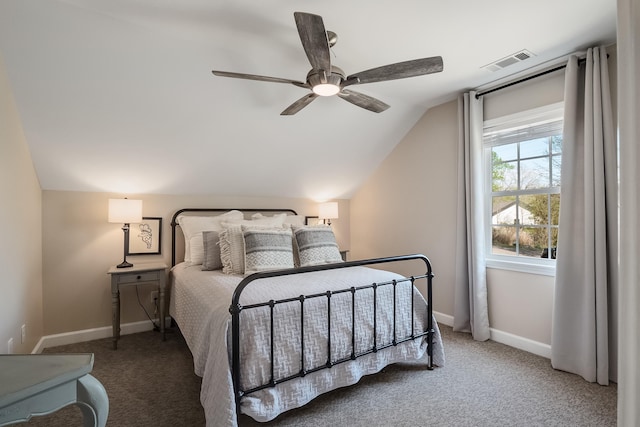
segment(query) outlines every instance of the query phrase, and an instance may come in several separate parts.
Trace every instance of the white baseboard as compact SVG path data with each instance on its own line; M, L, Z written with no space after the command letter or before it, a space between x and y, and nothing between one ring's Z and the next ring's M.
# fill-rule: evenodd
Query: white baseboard
M490 339L497 342L516 348L550 359L551 357L551 345L546 344L522 337L506 332L490 328Z
M433 311L433 314L439 324L443 324L450 327L453 327L453 316L447 315L439 312Z
M551 346L547 344L542 343L526 338L492 328L490 328L490 339L497 342L522 350L550 359L551 357ZM438 323L453 327L453 316L434 311L433 313Z
M42 337L32 351L32 354L39 354L46 348L83 342L99 339L108 338L113 336L113 330L112 326L104 326L106 327L95 328L50 335ZM125 335L130 334L148 331L153 329L153 324L148 320L122 324L120 325L121 335ZM165 328L171 325L171 317L165 317ZM153 319L156 321L159 319Z

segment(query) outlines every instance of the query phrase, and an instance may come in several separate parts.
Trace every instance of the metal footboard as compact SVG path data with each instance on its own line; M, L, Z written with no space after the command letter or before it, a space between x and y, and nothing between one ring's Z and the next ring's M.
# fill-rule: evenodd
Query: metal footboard
M232 375L237 413L240 414L240 400L244 395L276 385L324 369L406 342L427 336L427 344L428 369L433 369L433 339L434 329L432 311L432 283L433 275L430 261L426 256L419 254L343 262L339 263L255 273L245 277L235 289L229 310L232 316ZM240 300L243 291L251 284L262 279L312 272L388 263L404 262L414 260L423 260L427 272L423 274L396 280L359 286L278 300L272 300L261 303L242 306ZM270 380L266 383L250 389L243 390L241 386L240 351L240 315L242 310L268 307L270 312ZM274 309L278 304L297 302L300 304L300 344L301 369L296 373L284 378L276 379L274 375ZM305 367L305 346L304 325L305 301L318 298L327 298L327 355L327 362L317 367ZM416 334L414 326L414 298L412 293L411 302L411 332L409 336L401 337L396 336L398 314L396 301L397 287L405 284L413 289L414 281L426 278L427 286L427 329ZM333 360L331 353L331 298L337 294L351 293L352 318L351 323L351 353L349 357ZM357 292L370 289L373 293L373 346L365 351L356 352L356 315L355 304ZM377 321L377 293L379 288L391 286L393 290L393 338L391 342L380 344L376 341Z

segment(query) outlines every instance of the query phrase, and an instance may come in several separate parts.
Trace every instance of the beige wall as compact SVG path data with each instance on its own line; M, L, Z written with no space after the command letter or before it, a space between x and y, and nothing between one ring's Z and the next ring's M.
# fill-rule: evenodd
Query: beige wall
M45 335L111 326L111 306L110 279L106 273L109 267L122 261L123 251L123 233L120 225L107 223L108 198L125 197L121 194L56 191L43 191L44 313ZM317 215L317 202L304 199L212 196L149 195L125 195L129 198L143 199L143 216L163 217L162 255L136 256L127 257L130 262L139 263L164 260L169 266L171 259L170 222L175 210L189 207L251 208L292 208L302 215ZM121 322L125 323L145 320L146 316L137 303L135 288L127 287L121 293ZM340 218L331 222L341 249L349 249L349 200L339 200ZM154 289L153 285L141 285L139 291L141 301L150 311L149 293Z
M1 59L0 60L0 221L3 230L0 242L0 270L2 274L0 281L0 353L7 353L7 341L13 337L14 353L27 353L31 351L41 336L43 328L42 303L41 189L30 157L22 127ZM27 337L25 342L21 344L21 327L26 324Z
M422 253L430 259L435 272L434 291L434 310L449 314L453 313L453 288L455 261L455 237L457 177L456 173L457 155L457 102L453 101L433 108L424 115L361 188L351 200L351 212L352 250L354 258L366 258L414 253Z
M453 316L453 302L455 262L458 121L456 101L433 108L426 113L353 197L351 204L352 249L354 257L376 257L402 253L421 252L431 259L435 273L434 310ZM550 344L554 282L554 277L493 269L487 269L490 326L494 329L545 344ZM561 71L484 96L485 119L490 119L562 101L564 94L564 73ZM609 61L615 106L615 47L611 47Z
M552 310L554 287L554 277L490 268L487 271L488 301L490 324L492 328L541 343L550 345L551 339Z

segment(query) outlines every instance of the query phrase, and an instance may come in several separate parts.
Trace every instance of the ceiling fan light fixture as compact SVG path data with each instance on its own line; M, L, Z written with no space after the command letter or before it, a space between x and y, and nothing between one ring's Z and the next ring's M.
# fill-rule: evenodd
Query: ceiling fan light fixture
M340 91L340 87L337 85L329 83L321 83L313 86L312 91L316 94L320 96L332 96L336 94Z
M322 70L316 70L314 69L310 70L307 76L307 82L314 93L320 96L330 96L335 95L341 91L341 84L345 78L344 72L339 68L335 66L331 66L331 73L327 73Z

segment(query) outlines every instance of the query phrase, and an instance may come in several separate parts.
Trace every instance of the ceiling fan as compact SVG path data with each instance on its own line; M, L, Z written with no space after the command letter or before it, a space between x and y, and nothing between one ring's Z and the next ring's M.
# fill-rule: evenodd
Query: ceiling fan
M312 68L307 75L305 82L281 78L214 70L213 74L217 76L290 84L311 90L311 92L296 101L284 110L280 115L294 115L319 96L328 96L337 95L341 98L355 105L377 113L386 110L390 106L372 97L346 88L353 85L377 82L412 77L439 72L443 71L443 62L440 56L413 60L391 64L367 70L347 76L340 68L331 64L330 55L330 48L337 42L337 35L330 31L326 31L321 16L302 12L295 12L294 17L300 38L304 49Z

